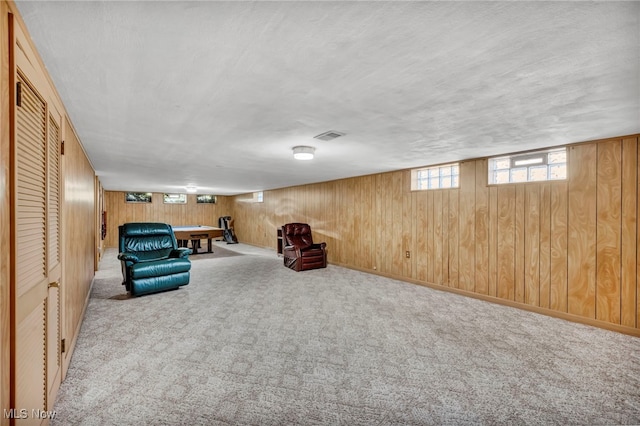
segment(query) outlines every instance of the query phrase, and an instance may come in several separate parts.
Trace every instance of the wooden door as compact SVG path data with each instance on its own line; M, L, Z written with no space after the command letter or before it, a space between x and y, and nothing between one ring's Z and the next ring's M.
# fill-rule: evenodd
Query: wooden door
M48 112L47 104L26 77L18 69L16 81L15 140L13 161L15 226L13 235L14 259L14 301L15 305L13 366L15 373L12 405L17 411L15 416L17 421L27 424L37 424L47 421L55 401L55 396L61 380L60 337L60 281L61 277L60 238L60 114Z
M18 417L32 421L32 409L46 411L47 402L46 363L48 293L49 289L46 238L47 208L46 185L47 172L46 167L47 152L46 117L46 104L22 74L18 72L16 94L16 119L14 157L14 205L15 229L13 236L15 281L14 358L14 408L28 411Z
M48 122L47 190L47 263L48 273L47 318L46 324L47 332L46 351L47 361L47 410L52 411L56 394L61 382L62 371L61 366L61 313L60 309L61 293L61 222L61 133L60 128L61 116L54 108L50 108Z

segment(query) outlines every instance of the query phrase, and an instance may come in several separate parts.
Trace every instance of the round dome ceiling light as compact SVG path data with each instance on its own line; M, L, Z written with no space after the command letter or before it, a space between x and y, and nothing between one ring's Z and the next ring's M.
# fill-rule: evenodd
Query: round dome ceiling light
M312 160L314 157L315 148L310 146L296 146L294 147L293 148L293 154L295 159L298 160Z

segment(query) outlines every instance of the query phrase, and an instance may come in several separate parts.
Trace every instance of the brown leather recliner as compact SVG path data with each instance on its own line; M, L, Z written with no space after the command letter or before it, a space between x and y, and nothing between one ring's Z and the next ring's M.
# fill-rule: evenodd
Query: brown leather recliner
M296 271L306 270L310 269L323 268L327 266L326 247L326 243L324 242L317 244L313 243L312 235L310 226L305 223L290 223L282 226L283 247L284 265Z

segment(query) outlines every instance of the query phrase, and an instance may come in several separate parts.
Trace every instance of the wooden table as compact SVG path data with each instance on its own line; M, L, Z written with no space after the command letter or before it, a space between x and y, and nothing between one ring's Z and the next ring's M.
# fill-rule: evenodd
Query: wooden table
M210 226L199 226L176 226L172 227L177 241L180 247L187 247L189 241L191 241L193 254L198 254L198 248L201 239L207 239L207 252L212 254L212 239L215 238L222 237L224 229Z

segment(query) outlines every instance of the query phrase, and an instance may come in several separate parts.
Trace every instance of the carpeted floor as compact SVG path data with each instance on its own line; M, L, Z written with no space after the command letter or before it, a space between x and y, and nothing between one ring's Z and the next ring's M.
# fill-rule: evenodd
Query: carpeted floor
M125 297L115 251L108 250L95 279L92 294L68 373L56 400L54 425L423 425L528 424L589 425L640 424L640 339L330 265L325 269L297 273L285 268L274 252L245 245L216 244L214 255L192 256L192 282L179 290L136 298ZM229 249L243 255L222 256Z

